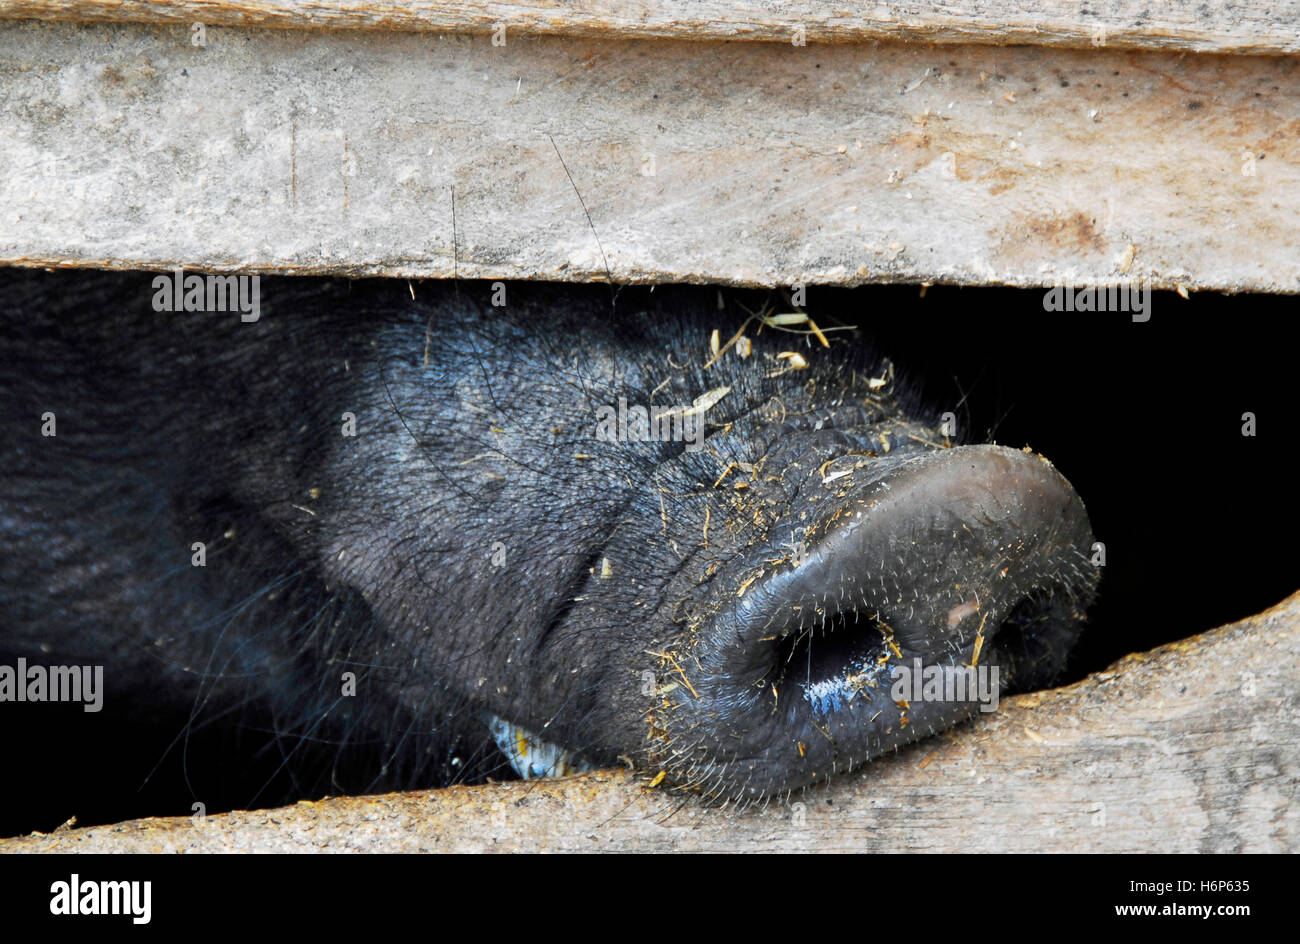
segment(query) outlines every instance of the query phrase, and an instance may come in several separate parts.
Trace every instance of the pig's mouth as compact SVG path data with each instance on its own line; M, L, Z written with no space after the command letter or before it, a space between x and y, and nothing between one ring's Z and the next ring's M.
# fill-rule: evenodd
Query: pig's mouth
M680 645L665 653L650 721L653 760L675 782L712 795L744 800L814 784L995 706L1002 689L1048 685L1063 666L1098 580L1089 558L1093 536L1082 502L1067 481L1040 456L996 446L972 446L913 455L845 477L818 508L805 553L756 574L738 563Z

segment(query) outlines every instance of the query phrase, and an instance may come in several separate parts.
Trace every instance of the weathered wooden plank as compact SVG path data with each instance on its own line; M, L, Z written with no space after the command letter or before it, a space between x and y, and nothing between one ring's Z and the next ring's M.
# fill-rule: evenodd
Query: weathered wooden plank
M0 16L10 17L298 28L340 28L487 33L503 25L508 33L569 36L725 40L734 39L814 43L883 40L953 43L1029 44L1251 53L1300 53L1300 4L1295 0L1167 0L1154 4L1143 0L978 0L956 3L933 0L870 0L848 4L826 0L671 0L585 0L581 3L561 3L554 0L459 0L147 0L3 0Z
M0 852L323 851L684 851L693 850L1190 852L1295 851L1300 845L1300 811L1294 802L1300 781L1300 599L1300 592L1263 614L1148 653L1134 655L1070 687L1006 700L997 713L900 752L834 784L832 792L811 791L795 805L742 811L706 808L691 798L647 789L623 773L603 772L569 779L304 803L289 808L211 816L198 825L187 819L152 819L0 842Z
M977 46L715 44L532 39L494 48L488 37L212 29L200 48L183 28L27 23L0 25L0 263L389 275L637 281L687 280L749 285L892 282L1049 285L1069 275L1101 281L1141 278L1158 287L1285 292L1300 291L1300 59Z

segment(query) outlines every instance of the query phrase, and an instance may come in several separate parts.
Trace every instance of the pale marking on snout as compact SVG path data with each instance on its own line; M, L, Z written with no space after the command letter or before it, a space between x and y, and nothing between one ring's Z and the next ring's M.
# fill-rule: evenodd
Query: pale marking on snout
M978 600L974 598L949 610L947 616L947 625L949 629L953 629L957 627L959 623L967 617L977 612L979 608Z

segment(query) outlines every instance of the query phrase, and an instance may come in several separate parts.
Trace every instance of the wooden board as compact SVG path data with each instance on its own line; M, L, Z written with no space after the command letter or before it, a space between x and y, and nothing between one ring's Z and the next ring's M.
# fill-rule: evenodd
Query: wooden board
M371 29L486 33L501 26L518 35L552 35L703 40L761 40L777 42L855 42L884 39L925 42L1058 45L1232 52L1242 54L1300 52L1300 4L1293 0L1160 0L1090 0L969 0L961 4L920 0L867 0L857 3L799 0L598 0L558 3L554 0L365 0L358 2L319 0L3 0L0 16L41 18L296 28Z
M1134 655L1069 687L1005 700L997 713L901 751L798 801L741 811L705 807L692 797L646 788L625 773L603 772L566 779L304 803L282 809L211 816L197 824L186 818L152 819L0 842L0 852L396 851L690 851L1173 852L1295 852L1300 846L1300 809L1293 803L1300 783L1300 599L1300 592L1263 614L1148 653Z
M365 275L640 282L679 280L749 285L935 282L1037 286L1063 281L1144 279L1157 288L1300 292L1300 59L983 46L715 44L532 38L493 47L490 36L212 29L198 48L187 28L8 22L0 31L0 264L232 270Z

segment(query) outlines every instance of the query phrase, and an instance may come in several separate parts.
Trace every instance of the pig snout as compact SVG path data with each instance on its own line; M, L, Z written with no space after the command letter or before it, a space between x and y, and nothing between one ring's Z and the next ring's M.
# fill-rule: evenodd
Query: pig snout
M843 456L808 471L791 503L792 541L768 555L740 554L717 572L714 590L691 617L688 629L661 657L649 718L651 758L677 782L735 798L768 794L818 782L995 706L1002 687L1049 684L1062 668L1095 587L1096 571L1086 557L1093 539L1085 508L1070 484L1041 456L998 446L979 445L883 457Z

